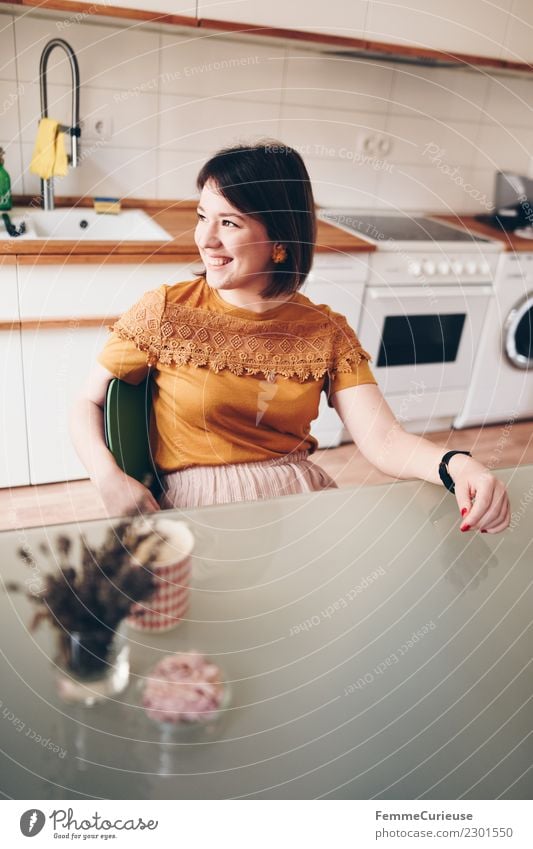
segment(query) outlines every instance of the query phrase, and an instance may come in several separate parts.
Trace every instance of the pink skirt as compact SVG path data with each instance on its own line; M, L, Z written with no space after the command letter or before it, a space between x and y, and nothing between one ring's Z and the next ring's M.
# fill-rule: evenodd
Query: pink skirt
M291 453L276 459L255 462L210 466L196 466L161 476L163 492L160 498L160 504L163 509L186 508L276 497L286 495L317 491L330 488L338 488L337 484L321 467L307 459L309 453L305 450Z

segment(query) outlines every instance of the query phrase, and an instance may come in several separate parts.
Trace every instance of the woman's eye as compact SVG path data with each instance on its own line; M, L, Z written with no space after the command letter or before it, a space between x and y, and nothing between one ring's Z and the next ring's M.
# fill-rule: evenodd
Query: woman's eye
M232 227L237 227L237 225L233 222L227 219L223 219L222 223L224 226L229 225Z
M197 212L197 215L198 219L202 221L205 220L205 216L199 212Z

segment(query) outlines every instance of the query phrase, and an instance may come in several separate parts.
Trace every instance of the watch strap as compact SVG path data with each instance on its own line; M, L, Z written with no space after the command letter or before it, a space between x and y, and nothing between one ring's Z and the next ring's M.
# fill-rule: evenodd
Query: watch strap
M449 460L456 454L462 454L472 457L471 452L460 450L452 450L444 454L439 465L439 475L441 480L444 485L451 493L455 493L455 484L449 473L448 466Z

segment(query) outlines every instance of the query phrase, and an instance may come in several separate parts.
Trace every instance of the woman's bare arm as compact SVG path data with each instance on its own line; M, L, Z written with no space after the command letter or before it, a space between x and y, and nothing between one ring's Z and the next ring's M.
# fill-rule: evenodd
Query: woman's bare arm
M437 445L419 436L406 432L394 415L378 387L371 383L338 391L332 397L333 405L360 450L369 461L383 472L398 478L417 478L441 485L438 469L441 458L448 448ZM455 494L463 519L461 530L476 529L494 533L504 530L510 523L510 506L505 486L484 466L473 458L463 455L454 455L447 466L455 485Z
M118 467L113 456L105 444L103 409L108 385L114 375L102 366L97 363L91 372L85 385L71 408L69 420L71 438L77 453L101 496L110 515L130 515L139 512L154 512L160 509L158 503L150 492L144 485L127 475Z

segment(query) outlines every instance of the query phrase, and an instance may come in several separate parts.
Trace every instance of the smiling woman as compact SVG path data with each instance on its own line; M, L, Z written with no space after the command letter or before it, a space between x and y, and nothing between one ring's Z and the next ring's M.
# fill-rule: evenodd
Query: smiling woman
M223 149L204 165L197 178L197 188L201 194L198 210L199 223L196 229L195 240L205 265L208 285L224 290L225 300L239 306L254 304L257 312L268 308L267 300L283 300L301 286L310 271L316 238L316 219L310 178L299 154L287 146L267 143L256 147ZM222 267L227 274L209 273ZM237 295L229 294L234 289L239 290Z
M308 458L318 446L309 429L317 416L321 392L326 393L364 455L383 471L398 477L417 477L453 488L468 526L495 533L509 525L509 505L504 486L472 457L446 456L444 466L438 467L445 449L403 431L377 387L368 363L370 359L347 320L323 304L315 304L299 292L311 268L315 241L316 221L310 178L298 152L280 143L267 141L259 144L222 149L201 168L197 183L200 194L195 238L204 266L196 279L150 291L119 319L72 414L72 436L80 456L110 511L119 514L263 498L335 487L335 482ZM114 376L136 385L152 371L153 414L151 424L151 447L163 490L159 504L144 486L121 472L104 444L102 408L108 383Z

